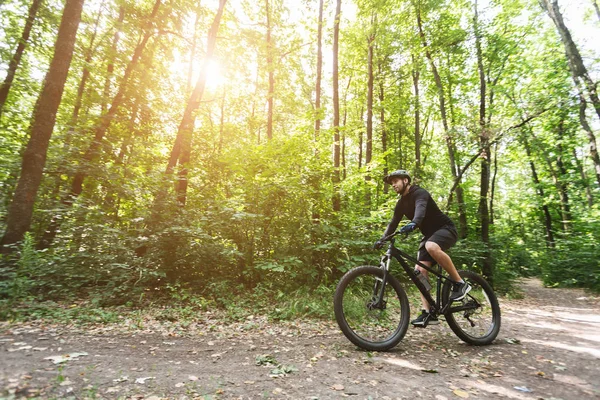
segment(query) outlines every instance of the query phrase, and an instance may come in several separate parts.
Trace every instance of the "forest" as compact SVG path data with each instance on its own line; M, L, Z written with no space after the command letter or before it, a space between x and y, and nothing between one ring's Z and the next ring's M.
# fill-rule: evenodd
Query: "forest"
M282 313L317 314L330 305L335 282L352 266L377 263L381 253L372 248L385 229L398 197L382 178L399 167L410 171L415 182L428 190L458 228L460 240L450 253L457 267L481 272L500 293L509 294L518 277L539 276L547 286L576 286L600 290L600 160L596 139L600 126L600 102L597 85L600 74L600 8L595 0L135 0L0 0L0 299L1 317L8 318L16 305L86 299L97 305L138 305L157 298L206 301L264 301ZM415 233L398 246L415 252L421 236Z

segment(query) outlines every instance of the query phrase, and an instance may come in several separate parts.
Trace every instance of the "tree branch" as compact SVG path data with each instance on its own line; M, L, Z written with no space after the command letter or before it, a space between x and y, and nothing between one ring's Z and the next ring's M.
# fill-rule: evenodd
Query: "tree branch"
M547 107L528 117L519 123L508 128L496 136L494 140L490 141L487 146L479 148L477 153L473 155L467 163L463 168L459 168L458 174L449 193L452 194L458 185L462 177L466 171L473 163L476 159L480 157L483 151L489 148L500 141L504 135L512 130L520 128L528 123L532 120L538 117L550 109L552 107ZM450 206L450 202L452 198L450 194L447 206L448 209Z

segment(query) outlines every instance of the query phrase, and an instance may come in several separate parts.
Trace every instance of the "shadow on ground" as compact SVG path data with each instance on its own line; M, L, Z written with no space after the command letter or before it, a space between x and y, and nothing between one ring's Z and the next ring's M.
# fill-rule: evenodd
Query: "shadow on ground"
M251 317L243 323L224 325L208 316L202 324L193 324L184 329L173 326L147 323L141 328L124 319L121 324L85 328L41 323L0 325L0 397L142 399L238 398L243 399L274 398L312 399L356 398L391 399L431 398L440 400L458 398L487 399L493 398L526 399L600 399L600 300L580 290L543 288L538 280L525 280L521 285L526 296L521 300L502 300L502 330L493 345L482 347L473 347L460 342L444 323L424 330L412 329L394 350L386 353L369 353L359 350L349 343L332 322L302 321L274 324L261 317Z

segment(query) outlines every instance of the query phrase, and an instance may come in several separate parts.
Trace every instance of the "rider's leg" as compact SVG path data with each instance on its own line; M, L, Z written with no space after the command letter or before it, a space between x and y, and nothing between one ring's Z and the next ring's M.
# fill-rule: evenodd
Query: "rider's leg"
M428 302L425 297L421 294L421 298L423 309L429 312L430 308L430 306ZM419 270L425 277L428 277L428 271L417 264L416 266L415 264L415 269ZM420 261L420 262L428 267L432 266L433 262L429 261Z
M453 281L458 282L462 281L462 279L458 273L457 270L448 254L443 251L440 246L436 243L428 240L425 244L425 248L434 260L448 273L450 277Z

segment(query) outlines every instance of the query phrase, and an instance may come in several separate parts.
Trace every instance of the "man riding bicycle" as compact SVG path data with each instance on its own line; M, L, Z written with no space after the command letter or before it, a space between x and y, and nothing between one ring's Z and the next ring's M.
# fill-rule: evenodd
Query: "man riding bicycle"
M401 228L400 233L409 233L418 228L424 236L420 243L417 260L430 268L436 262L448 273L451 280L455 282L449 298L451 302L463 299L472 287L461 278L451 259L446 252L456 243L458 236L455 225L449 217L441 211L429 193L424 189L416 185L411 185L411 178L407 170L396 170L384 178L385 182L391 185L397 193L401 196L396 205L392 219L384 233L383 238L395 232L400 222L404 216L411 220L408 224ZM424 321L429 317L429 324L436 324L440 322L433 315L429 316L430 305L425 298L421 296L423 308L422 313L410 323L415 326L424 326ZM414 265L426 278L429 272L420 266ZM381 238L375 244L375 248L381 248L384 242Z

